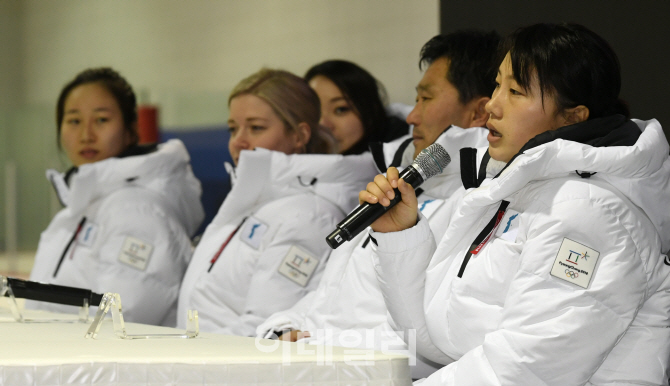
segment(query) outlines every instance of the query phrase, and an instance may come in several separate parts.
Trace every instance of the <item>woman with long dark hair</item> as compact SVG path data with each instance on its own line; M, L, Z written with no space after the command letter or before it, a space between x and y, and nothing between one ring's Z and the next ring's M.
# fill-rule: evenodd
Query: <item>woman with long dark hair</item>
M343 60L328 60L313 66L306 73L304 78L315 91L319 97L321 105L321 116L320 123L331 130L338 144L338 152L342 154L359 154L368 150L370 142L387 142L400 137L409 133L409 127L405 121L394 114L389 114L385 105L386 94L383 85L374 78L369 72L352 62Z
M390 169L387 178L378 175L358 199L386 204L397 186L403 200L373 225L378 275L391 316L399 329L416 331L418 353L446 366L428 378L422 385L600 385L623 384L667 385L670 356L670 265L665 254L670 248L670 164L668 143L657 120L629 120L627 107L619 98L621 82L618 58L607 42L595 33L578 24L539 24L519 29L503 44L496 88L488 105L489 148L483 155L472 149L461 149L461 164L470 159L481 175L463 178L469 188L451 202L457 207L445 234L434 237L423 218L418 217L413 189L398 178L398 170Z

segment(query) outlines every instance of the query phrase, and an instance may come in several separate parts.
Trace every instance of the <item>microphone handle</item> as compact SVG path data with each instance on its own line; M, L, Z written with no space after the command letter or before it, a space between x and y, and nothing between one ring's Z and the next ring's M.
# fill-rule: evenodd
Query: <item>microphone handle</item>
M402 199L399 189L394 188L395 196L386 207L378 203L374 204L364 203L360 205L338 224L336 230L331 233L326 239L327 243L334 250L346 241L349 241L355 237ZM419 172L412 166L409 166L402 171L399 177L409 183L413 188L417 188L423 181L423 179Z
M80 288L57 285L43 283L12 278L7 278L7 281L13 292L15 297L27 299L74 306L83 306L83 299L88 299L90 306L98 306L102 299L102 295L95 293L90 290Z

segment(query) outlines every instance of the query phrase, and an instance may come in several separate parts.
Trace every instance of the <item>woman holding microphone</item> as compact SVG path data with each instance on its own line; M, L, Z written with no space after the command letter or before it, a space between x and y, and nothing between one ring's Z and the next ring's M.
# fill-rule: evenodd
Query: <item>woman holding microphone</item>
M457 208L444 235L433 235L417 211L413 189L398 178L398 171L390 168L387 179L380 175L359 194L359 200L386 205L398 186L403 200L372 225L377 261L377 273L390 312L398 330L416 330L418 353L446 366L425 380L423 385L569 385L644 384L667 385L670 356L670 265L664 255L670 248L670 213L665 209L670 201L670 164L667 141L657 120L629 120L626 106L618 99L621 83L618 58L604 39L582 26L572 24L539 24L516 30L503 47L496 88L488 105L489 151L473 159L481 173L477 183L451 202ZM476 153L462 150L462 158Z

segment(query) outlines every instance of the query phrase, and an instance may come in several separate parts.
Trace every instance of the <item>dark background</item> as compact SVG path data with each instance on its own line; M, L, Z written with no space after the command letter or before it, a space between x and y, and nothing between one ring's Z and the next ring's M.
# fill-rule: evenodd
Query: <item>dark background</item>
M551 1L541 0L440 0L440 19L441 33L448 33L465 28L477 28L497 31L504 36L519 27L539 22L574 22L582 24L600 35L608 41L618 55L622 70L622 88L620 96L629 104L632 117L642 119L657 118L663 127L666 137L670 138L670 108L667 107L670 101L670 26L670 0L612 0L608 1L572 0Z

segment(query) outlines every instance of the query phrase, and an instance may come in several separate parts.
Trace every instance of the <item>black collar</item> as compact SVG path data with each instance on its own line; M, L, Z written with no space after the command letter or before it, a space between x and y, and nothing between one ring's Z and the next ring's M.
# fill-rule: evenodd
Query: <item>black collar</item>
M633 121L629 120L622 115L613 115L608 117L598 118L575 124L562 127L556 130L547 131L536 136L527 142L522 148L505 166L494 178L498 177L512 162L516 158L527 150L553 141L557 139L562 139L590 145L594 147L629 146L634 145L641 134L641 130ZM465 188L478 187L486 176L486 167L491 157L487 150L478 171L476 167L476 148L464 148L460 150L461 164L461 177ZM579 174L585 177L592 175L591 173Z
M628 146L634 145L642 132L636 124L621 114L615 115L589 120L575 124L562 127L556 130L547 131L536 136L527 142L521 149L494 178L496 178L511 164L514 159L527 150L558 139L562 139L589 145L595 147Z
M486 176L486 168L490 158L488 150L485 153L478 170L476 166L477 162L477 149L473 148L462 148L459 152L460 156L461 174L461 178L464 188L466 189L479 187L485 178Z

